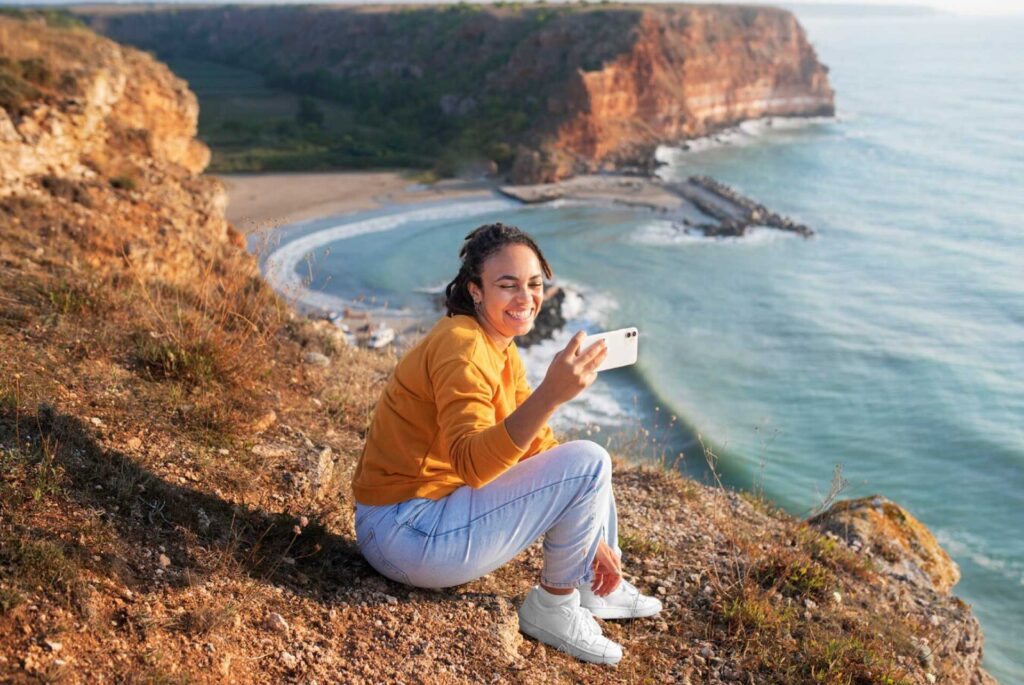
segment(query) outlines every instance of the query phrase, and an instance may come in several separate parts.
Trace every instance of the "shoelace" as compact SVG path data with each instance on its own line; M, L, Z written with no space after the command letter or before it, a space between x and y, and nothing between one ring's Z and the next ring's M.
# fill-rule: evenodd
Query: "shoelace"
M569 633L570 639L574 642L590 643L596 639L602 637L602 632L598 624L589 611L582 607L578 607L572 610L572 615L570 621Z

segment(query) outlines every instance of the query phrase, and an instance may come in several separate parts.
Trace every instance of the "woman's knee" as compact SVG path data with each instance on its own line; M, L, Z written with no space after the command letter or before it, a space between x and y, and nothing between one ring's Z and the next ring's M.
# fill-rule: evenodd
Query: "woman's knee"
M573 459L579 463L583 464L595 474L599 476L601 480L610 482L611 478L612 466L610 455L604 447L597 443L589 440L577 440L565 444L572 446Z

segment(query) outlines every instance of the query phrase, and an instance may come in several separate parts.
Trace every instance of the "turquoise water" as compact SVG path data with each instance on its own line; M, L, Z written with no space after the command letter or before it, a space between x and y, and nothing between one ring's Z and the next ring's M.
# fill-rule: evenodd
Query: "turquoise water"
M904 505L934 531L964 573L955 593L971 603L986 635L986 666L1003 683L1024 682L1024 534L1024 229L1024 41L1024 20L939 17L806 20L804 24L839 94L837 120L756 123L688 152L661 150L667 178L707 173L819 231L810 241L766 230L741 240L715 241L682 235L656 215L622 208L565 205L526 209L499 199L318 221L289 234L299 252L314 250L314 286L326 292L324 305L361 294L394 308L429 312L430 294L455 272L458 243L469 230L486 219L513 222L537 236L559 278L583 295L574 301L573 324L596 328L636 325L641 329L641 360L634 370L606 374L579 402L560 411L561 426L599 424L606 431L622 423L675 414L684 426L669 437L693 469L703 461L691 440L696 432L723 454L721 467L732 485L757 486L796 515L809 512L828 490L835 464L841 464L849 496L881 493ZM536 384L551 355L561 340L531 350L526 361Z

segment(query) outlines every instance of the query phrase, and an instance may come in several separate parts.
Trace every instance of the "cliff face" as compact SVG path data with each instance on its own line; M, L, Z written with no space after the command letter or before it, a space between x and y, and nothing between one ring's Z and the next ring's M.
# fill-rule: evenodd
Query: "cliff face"
M242 242L222 216L227 198L219 181L199 176L209 158L209 150L195 139L198 106L194 95L167 67L147 55L95 35L84 29L52 29L39 20L20 21L4 19L0 25L4 95L0 116L0 197L44 195L69 200L67 215L81 231L78 238L90 251L89 262L107 269L129 254L134 264L172 280L192 279L200 256L217 254L229 241ZM101 217L109 222L104 230L89 230Z
M535 151L524 151L517 160L516 179L550 181L581 171L591 171L606 166L647 166L658 144L669 144L705 135L745 120L768 116L833 115L834 102L825 67L819 63L795 17L781 10L732 7L670 7L645 9L630 32L630 40L623 51L594 70L577 67L567 80L565 97L551 108L562 114L553 125L554 130Z
M509 167L516 182L542 182L607 167L650 167L655 146L706 134L754 117L833 114L835 105L826 74L793 14L773 8L695 5L612 6L596 8L563 7L519 9L476 7L437 9L413 8L242 8L86 14L93 26L113 37L157 51L163 57L189 55L258 70L277 84L335 100L378 118L407 110L411 115L405 127L418 129L424 139L488 156Z
M0 121L8 122L0 197L0 644L0 680L89 682L187 680L191 682L565 682L800 683L807 682L992 683L981 666L982 637L968 606L948 594L956 569L923 527L896 505L879 499L838 506L808 526L754 498L688 481L671 470L616 460L614 477L627 579L664 600L666 610L653 621L603 626L628 654L615 671L582 663L520 637L515 607L536 581L542 566L539 543L482 579L437 593L388 583L367 566L355 545L350 481L373 407L396 360L345 346L328 323L300 320L270 292L223 218L219 185L198 175L203 151L192 142L196 105L180 83L151 58L83 31L0 17Z
M41 39L36 28L25 22L7 21L0 25L0 40L11 78L18 78L31 88L11 111L0 110L0 193L7 194L23 189L28 178L45 173L81 179L96 177L95 165L127 155L126 138L132 138L135 155L182 167L186 171L197 175L207 164L210 152L195 139L198 104L192 92L163 65L146 55L80 31L53 32ZM48 61L35 73L14 73L33 60L39 60L42 52Z

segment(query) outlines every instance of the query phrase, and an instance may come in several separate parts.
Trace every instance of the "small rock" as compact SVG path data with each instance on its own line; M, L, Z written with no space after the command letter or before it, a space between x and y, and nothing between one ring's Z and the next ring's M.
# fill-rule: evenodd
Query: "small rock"
M324 354L317 352L307 352L304 356L304 362L312 366L325 366L329 364L329 358Z
M809 598L805 598L804 603L805 607L809 610L813 610L817 608L817 604Z
M929 684L930 683L936 683L937 679L935 675L929 672L924 675Z
M264 627L274 632L286 635L290 632L290 627L282 615L276 612L269 612L264 621Z
M62 644L59 642L47 640L43 644L52 652L59 652L62 648Z
M258 419L251 425L250 430L255 433L261 433L265 431L277 421L277 414L272 410L268 410L265 414Z
M838 604L842 603L842 594L836 591L832 593L832 598L835 603Z
M90 421L93 425L98 426L102 426L103 422L100 418L96 417L90 417Z
M128 447L132 449L139 449L142 445L142 441L137 437L131 437L127 442Z
M280 658L284 666L289 669L293 669L297 666L298 662L297 658L288 651L281 651Z
M393 605L398 603L398 599L396 597L389 595L385 595L385 600L388 604L392 604Z
M714 656L714 652L709 646L705 646L700 649L699 653L701 657L705 659L709 659Z
M164 554L160 554L158 558L158 562L162 568L167 568L171 565L171 561L168 556Z

